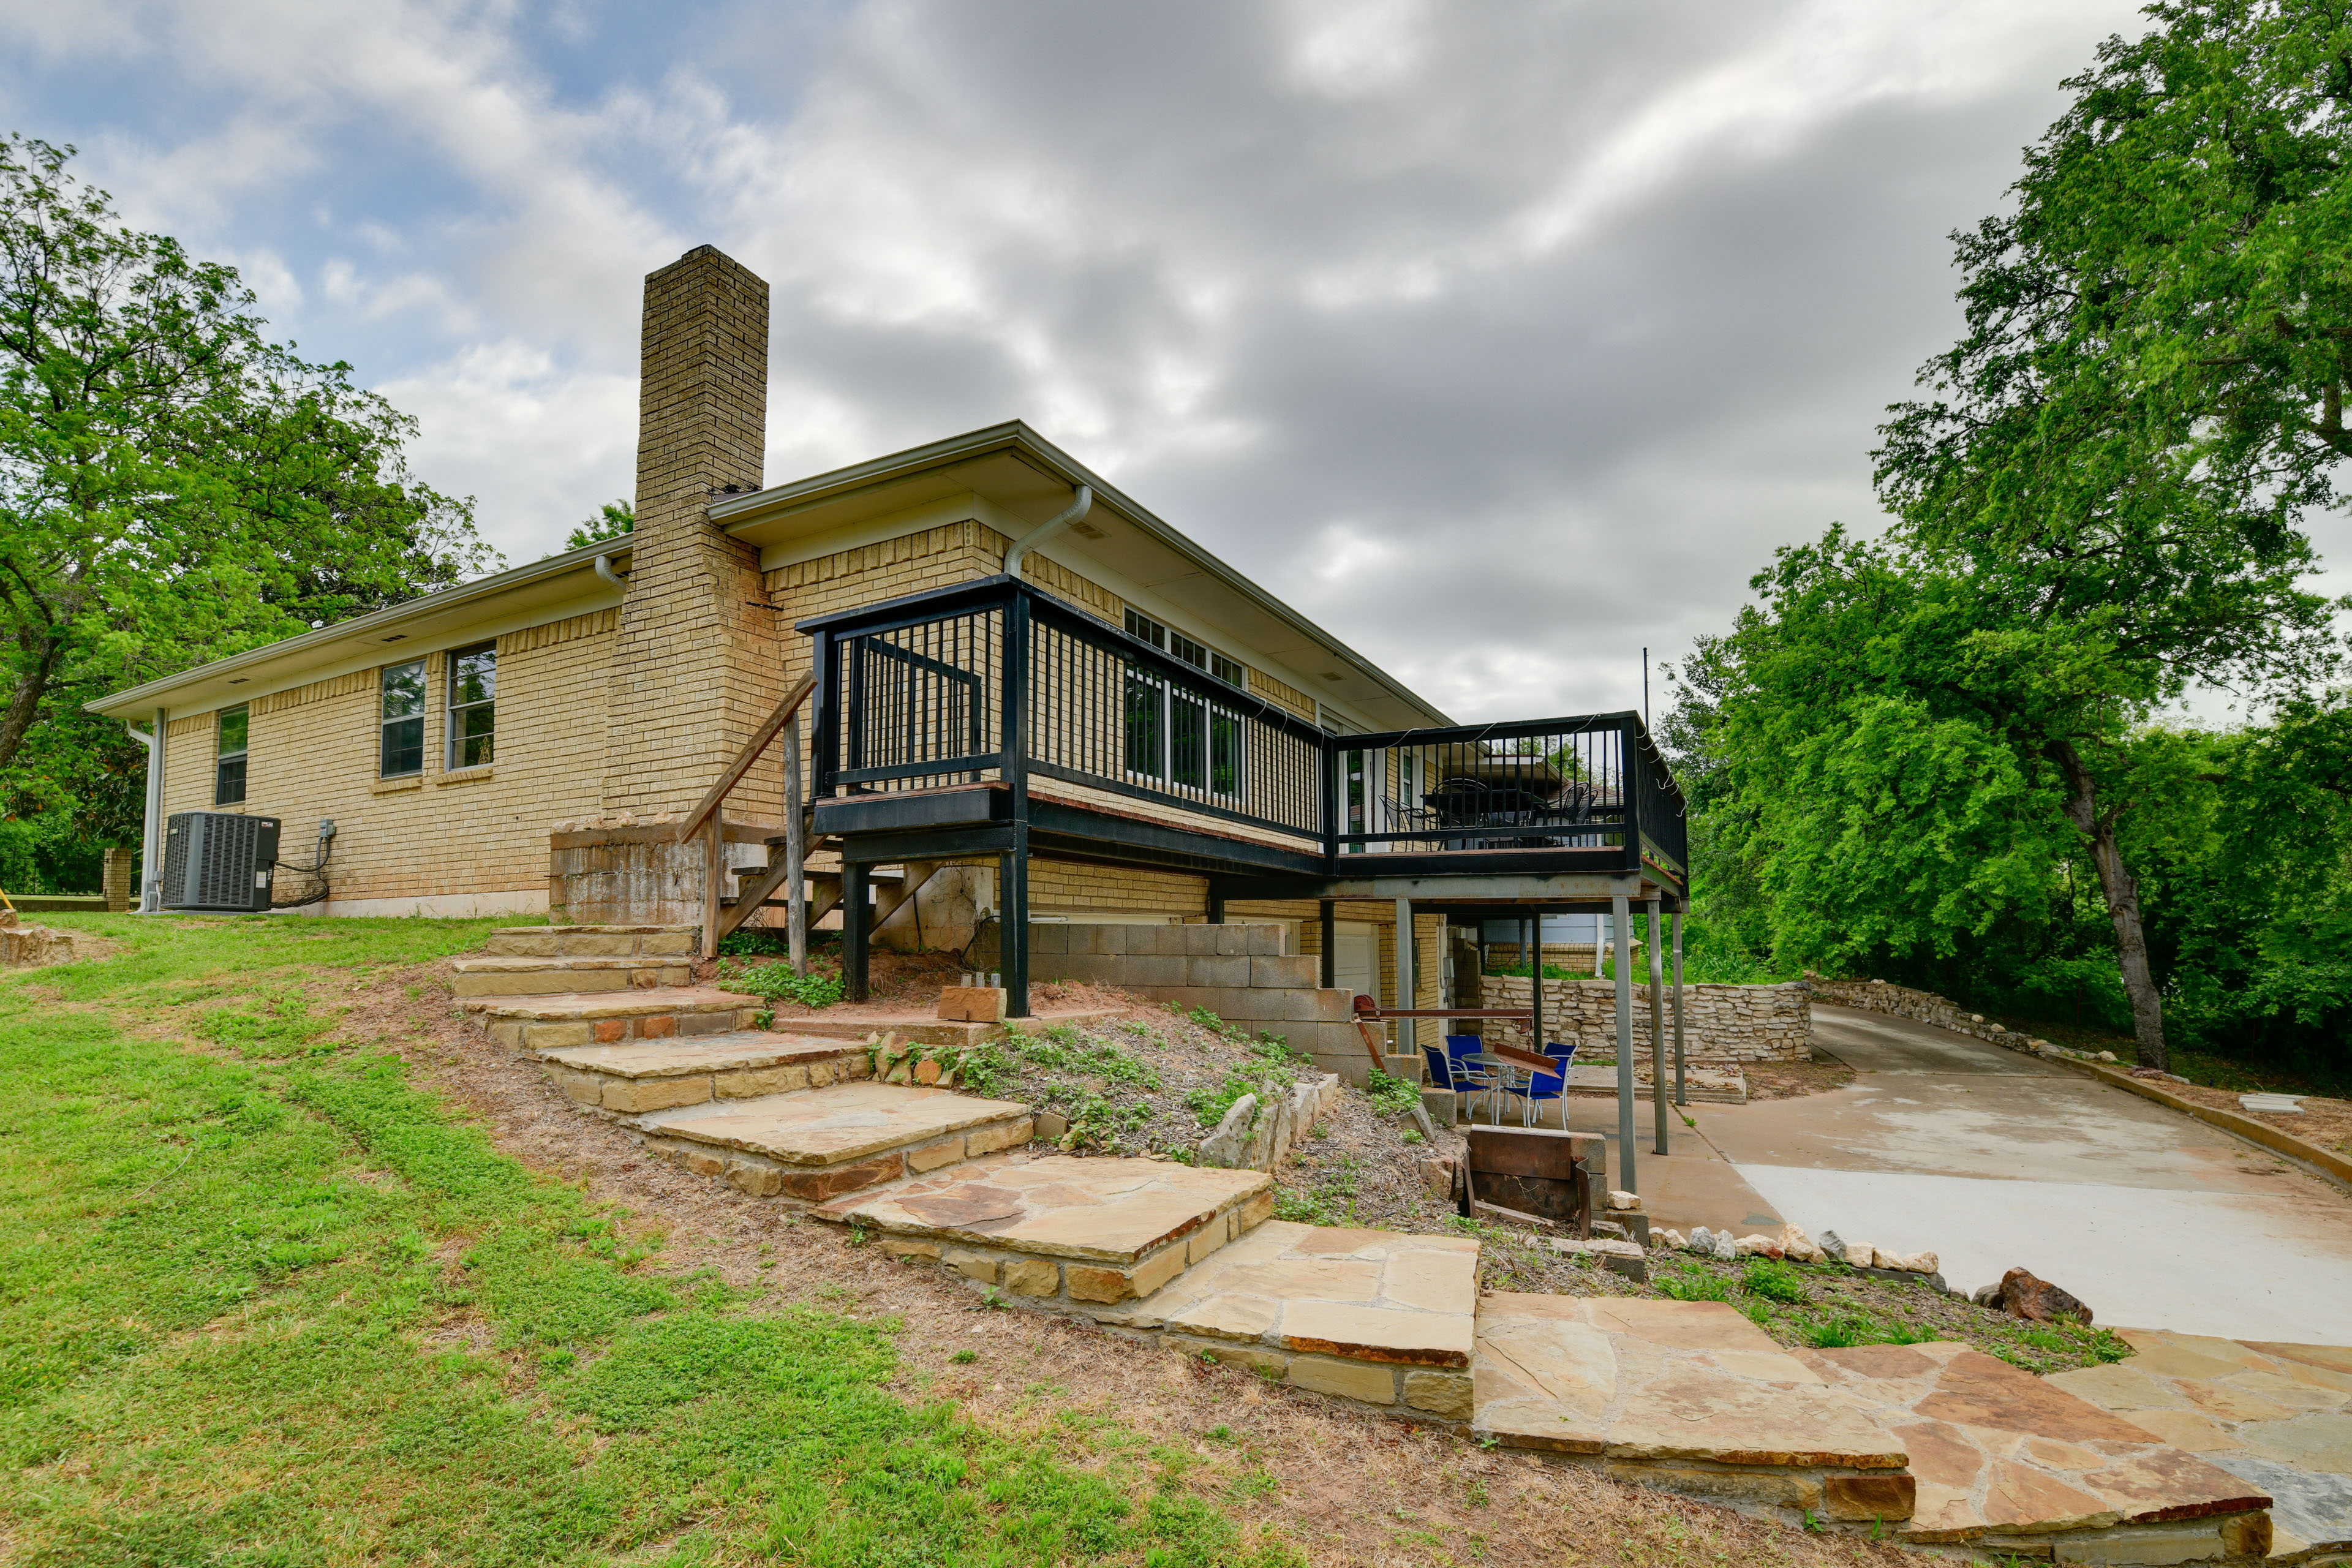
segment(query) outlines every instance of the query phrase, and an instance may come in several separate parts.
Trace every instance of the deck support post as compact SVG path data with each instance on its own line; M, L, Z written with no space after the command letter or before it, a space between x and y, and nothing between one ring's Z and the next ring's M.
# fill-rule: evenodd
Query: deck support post
M1531 934L1531 942L1523 944L1523 952L1532 955L1530 962L1531 1037L1527 1048L1543 1055L1546 1031L1540 955L1542 910L1537 908L1526 927ZM1563 1085L1563 1116L1565 1089Z
M1619 1161L1622 1168L1612 1178L1622 1180L1622 1190L1639 1193L1636 1184L1634 1089L1632 1012L1632 967L1630 903L1626 889L1622 883L1612 893L1612 928L1614 940L1615 1004Z
M842 967L845 998L856 1004L866 1001L868 993L869 917L869 868L866 862L845 858L842 867Z
M797 713L788 722L783 732L784 852L786 862L785 897L787 908L787 936L789 959L794 973L804 978L807 973L807 912L805 874L805 836L802 797L801 727Z
M1319 905L1320 986L1326 989L1336 988L1336 900L1321 900Z
M1653 898L1647 901L1648 980L1655 1152L1663 1157L1670 1152L1664 1013L1664 983L1660 899Z
M717 957L721 910L722 884L726 870L723 829L723 810L712 811L704 842L700 955L707 961Z
M1030 600L1025 591L1011 595L1004 608L1001 712L1002 777L1010 787L1010 843L999 861L999 967L1005 994L1005 1017L1021 1019L1031 1016L1028 990L1029 963L1029 898L1028 877L1030 811L1025 715L1029 696Z
M1416 952L1412 902L1408 897L1395 900L1395 977L1396 1006L1402 1010L1417 1007ZM1417 1051L1416 1020L1398 1019L1395 1024L1394 1054L1411 1056Z
M1684 947L1684 914L1677 912L1673 915L1672 947L1673 976L1673 1019L1675 1062L1675 1103L1679 1107L1686 1106L1684 995L1683 991Z
M1207 923L1219 926L1226 921L1225 896L1218 883L1212 878L1208 885L1206 913Z

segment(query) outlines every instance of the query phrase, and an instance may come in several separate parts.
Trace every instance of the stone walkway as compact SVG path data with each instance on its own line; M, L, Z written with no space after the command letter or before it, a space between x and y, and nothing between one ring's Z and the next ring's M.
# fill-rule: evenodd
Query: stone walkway
M2234 1341L2175 1333L2125 1331L2137 1353L2126 1362L2055 1374L2046 1381L2105 1409L2178 1449L2190 1453L2273 1497L2274 1557L2317 1550L2352 1553L2352 1348Z

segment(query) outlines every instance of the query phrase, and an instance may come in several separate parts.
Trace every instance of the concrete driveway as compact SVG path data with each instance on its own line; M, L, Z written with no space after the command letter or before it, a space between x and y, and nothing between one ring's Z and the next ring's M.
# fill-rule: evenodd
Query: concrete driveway
M2021 1265L2067 1288L2091 1305L2102 1324L2305 1343L2352 1344L2352 1201L2336 1188L2215 1129L2063 1068L1910 1020L1816 1004L1815 1043L1857 1069L1849 1088L1801 1099L1687 1107L1698 1136L1676 1121L1675 1159L1651 1159L1647 1137L1636 1148L1645 1202L1664 1224L1733 1224L1780 1214L1818 1237L1826 1229L1896 1251L1935 1250L1950 1284L1972 1289ZM1573 1123L1597 1131L1614 1119L1604 1101L1576 1105ZM1682 1212L1693 1199L1724 1209L1718 1218ZM1648 1204L1654 1178L1667 1203Z

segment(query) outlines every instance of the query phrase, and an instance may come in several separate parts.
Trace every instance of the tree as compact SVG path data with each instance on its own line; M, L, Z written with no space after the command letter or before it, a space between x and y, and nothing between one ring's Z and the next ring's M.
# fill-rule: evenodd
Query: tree
M625 498L603 504L596 516L587 519L572 530L565 542L565 551L576 550L624 537L633 532L634 514L632 502Z
M469 507L412 479L402 453L415 423L353 383L348 364L310 364L268 338L234 269L190 258L174 240L121 226L104 195L67 172L73 150L13 135L0 144L0 778L15 810L76 800L100 748L122 749L121 733L78 712L81 699L411 597L495 563L474 531ZM29 743L41 728L81 732Z
M2336 463L2352 452L2342 407L2352 368L2352 33L2344 5L2196 0L2147 7L2160 26L2139 41L2109 40L2093 69L2068 81L2074 103L2028 153L2014 211L1957 237L1968 333L1921 372L1932 396L1894 410L1876 470L1907 565L1959 595L1931 595L1964 635L1937 638L1953 663L1918 670L1939 703L1960 702L2010 749L2020 780L2040 776L2092 861L2106 904L2144 1061L2165 1063L2162 1001L2149 965L2140 896L2117 824L2137 804L2122 785L2127 738L2159 707L2198 685L2274 693L2322 680L2334 666L2327 602L2301 586L2317 562L2300 524L2311 509L2335 504Z

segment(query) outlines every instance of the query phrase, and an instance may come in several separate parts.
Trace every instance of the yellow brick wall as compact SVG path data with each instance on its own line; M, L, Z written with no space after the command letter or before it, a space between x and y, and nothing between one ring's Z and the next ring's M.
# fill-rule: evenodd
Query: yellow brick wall
M1030 896L1033 913L1121 912L1197 920L1206 913L1207 880L1202 877L1138 868L1104 867L1037 859L1030 867Z
M344 675L258 699L250 704L247 795L242 806L218 807L281 819L281 859L308 864L319 818L338 823L329 877L334 903L503 894L544 897L551 822L595 812L601 795L605 693L618 612L607 609L523 629L499 638L495 760L490 768L446 773L446 655L428 655L425 772L414 782L379 780L378 670ZM215 714L173 720L166 752L165 812L212 808ZM281 897L309 885L307 879L280 872Z

